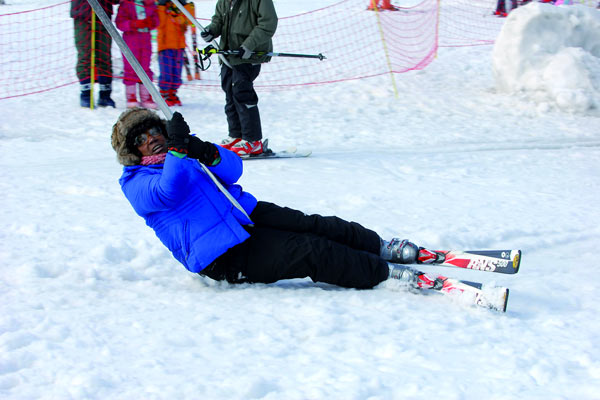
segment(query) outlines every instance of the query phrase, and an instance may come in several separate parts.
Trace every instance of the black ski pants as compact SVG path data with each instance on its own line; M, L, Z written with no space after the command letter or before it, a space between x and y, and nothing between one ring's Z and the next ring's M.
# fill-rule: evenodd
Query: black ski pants
M309 277L315 282L322 282L350 288L371 288L387 278L390 271L385 260L380 258L380 237L374 231L364 228L358 223L346 221L337 217L325 217L318 215L306 215L299 211L266 202L259 202L250 217L254 223L254 227L245 227L251 236L245 241L230 249L200 273L216 280L226 280L231 283L270 283L283 279L302 278Z
M241 138L247 141L256 141L262 139L262 133L260 116L258 108L258 96L254 89L253 82L258 76L261 68L261 64L253 64L246 63L238 65L234 65L230 68L223 63L221 70L221 85L226 97L225 112L227 119L229 132L229 136L235 138Z

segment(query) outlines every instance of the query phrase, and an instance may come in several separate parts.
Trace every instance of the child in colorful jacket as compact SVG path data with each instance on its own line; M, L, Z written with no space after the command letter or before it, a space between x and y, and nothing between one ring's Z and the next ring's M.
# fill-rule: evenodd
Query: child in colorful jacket
M157 12L157 8L153 0L124 0L119 8L116 19L116 26L123 32L123 38L134 55L150 79L152 80L153 74L150 65L152 53L151 34L151 30L159 26L159 18ZM148 91L144 86L130 64L125 57L123 57L124 67L124 76L123 80L125 88L127 108L131 108L139 106L146 108L156 109L157 107ZM136 86L139 87L140 103L138 103L136 95Z
M192 25L192 23L171 1L165 0L158 0L158 12L160 23L158 30L158 48L160 72L159 82L159 86L161 94L168 106L181 105L181 102L177 95L177 90L182 84L181 74L182 72L184 52L186 47L185 34L188 25ZM191 2L187 4L185 0L179 0L191 15L194 15L194 6Z

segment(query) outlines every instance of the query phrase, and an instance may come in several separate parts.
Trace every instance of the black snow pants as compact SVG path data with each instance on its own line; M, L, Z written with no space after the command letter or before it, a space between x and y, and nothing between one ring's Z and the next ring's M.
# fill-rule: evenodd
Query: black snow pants
M230 249L203 270L201 274L216 280L226 280L231 283L270 283L283 279L302 278L309 277L315 282L323 282L343 287L364 289L372 287L387 279L389 271L386 261L379 257L380 247L380 237L374 231L364 228L358 223L346 221L337 217L325 217L318 215L306 215L299 211L266 202L259 202L250 217L254 223L254 227L245 227L251 236L245 241Z
M226 97L225 112L227 119L229 132L229 136L233 138L241 138L247 141L256 141L262 139L262 132L260 116L258 108L258 96L254 89L253 81L258 77L261 68L261 64L246 64L233 65L231 69L223 63L221 70L221 85Z

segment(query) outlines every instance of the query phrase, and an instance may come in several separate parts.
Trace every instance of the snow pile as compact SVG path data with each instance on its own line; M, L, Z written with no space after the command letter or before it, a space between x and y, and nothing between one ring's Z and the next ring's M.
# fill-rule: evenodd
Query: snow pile
M539 104L542 111L554 107L568 112L598 115L600 107L600 14L597 10L578 5L557 7L548 4L532 3L511 12L495 44L493 52L493 66L497 87L500 91L523 94L527 98Z

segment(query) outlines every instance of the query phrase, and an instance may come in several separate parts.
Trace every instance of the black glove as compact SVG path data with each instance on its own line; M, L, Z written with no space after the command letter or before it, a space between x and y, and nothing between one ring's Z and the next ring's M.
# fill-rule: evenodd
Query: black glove
M186 154L188 153L188 147L190 140L190 129L183 117L179 112L175 112L172 117L172 119L168 121L166 127L168 136L167 143L168 149L179 153Z
M194 136L190 136L189 146L188 151L188 157L196 159L203 164L208 166L212 166L218 164L217 159L221 159L217 147L212 143L204 141Z
M158 5L166 5L167 1L168 0L158 0Z
M216 37L208 30L203 30L200 34L200 35L205 42L209 43Z
M241 46L237 51L238 55L241 59L246 60L248 59L252 56L253 52L248 49L244 46Z

